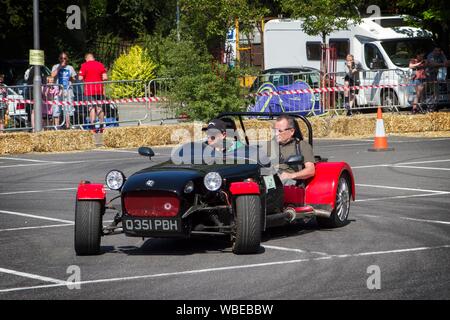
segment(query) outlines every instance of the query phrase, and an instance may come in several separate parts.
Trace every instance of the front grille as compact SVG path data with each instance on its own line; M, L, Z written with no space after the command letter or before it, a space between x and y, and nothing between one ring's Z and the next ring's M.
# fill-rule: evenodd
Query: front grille
M180 207L180 200L174 193L161 191L140 191L134 192L127 193L124 197L124 202L125 210L130 216L145 217L173 217L177 215Z

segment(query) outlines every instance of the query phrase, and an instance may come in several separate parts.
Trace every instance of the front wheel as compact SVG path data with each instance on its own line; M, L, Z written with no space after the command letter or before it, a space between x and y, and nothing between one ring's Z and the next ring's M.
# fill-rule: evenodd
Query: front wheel
M236 254L247 254L256 253L259 251L261 240L261 204L259 196L255 195L246 195L242 196L237 196L235 203L235 226L232 235L232 251Z
M75 250L77 255L96 255L100 253L100 249L102 226L102 203L99 201L77 201L75 213Z
M347 224L347 219L349 214L350 208L350 204L351 192L349 180L346 175L342 175L339 179L338 186L336 194L336 202L335 207L331 214L329 218L317 217L317 221L320 227L331 228L336 228L341 227Z

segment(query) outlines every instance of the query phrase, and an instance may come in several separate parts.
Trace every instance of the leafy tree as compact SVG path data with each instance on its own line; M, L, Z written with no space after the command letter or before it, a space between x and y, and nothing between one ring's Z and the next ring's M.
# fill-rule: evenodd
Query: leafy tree
M154 70L156 66L148 54L147 51L139 46L133 46L128 53L122 55L115 61L111 73L112 80L141 80L146 84L155 77ZM112 88L112 97L117 98L142 97L145 94L142 82L132 83L128 82L124 84L120 83L114 84Z
M178 113L188 114L191 119L198 120L208 120L221 112L242 110L246 102L243 97L239 81L240 71L236 69L230 69L225 65L217 64L207 49L205 45L199 45L191 39L182 39L178 42L174 33L170 37L152 36L147 36L142 39L152 58L158 66L157 72L158 78L171 78L165 82L169 90L168 97L179 106Z
M416 16L422 20L418 24L419 26L430 30L434 33L444 49L448 51L450 49L449 45L450 39L450 7L448 1L442 0L397 0L396 5L399 11L415 16Z
M235 23L235 19L238 18L243 32L248 31L253 29L254 22L271 13L263 4L257 1L245 0L180 0L181 12L181 32L182 36L187 36L197 43L204 43L212 54L216 55L218 50L222 48L225 42L227 32Z
M305 0L301 1L293 0L275 0L280 2L282 10L293 18L302 18L304 21L301 28L309 35L315 36L320 35L324 44L326 41L326 36L335 31L346 29L351 23L359 23L360 17L357 6L360 2L359 0Z

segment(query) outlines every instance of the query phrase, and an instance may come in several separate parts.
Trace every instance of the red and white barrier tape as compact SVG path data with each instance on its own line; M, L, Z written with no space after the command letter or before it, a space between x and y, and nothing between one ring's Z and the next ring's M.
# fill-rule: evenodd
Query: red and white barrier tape
M359 90L372 89L383 89L385 88L392 89L396 87L408 87L415 86L415 84L399 84L395 85L380 85L348 86L330 87L326 87L311 89L288 90L284 91L278 91L268 92L254 93L247 95L247 97L266 96L276 96L283 95L300 94L317 93L340 92Z
M371 89L392 89L398 87L410 87L417 86L414 84L397 84L395 85L380 85L346 86L324 87L320 88L308 89L291 90L267 92L255 93L249 94L245 97L268 96L274 96L298 94L340 92ZM66 101L43 101L44 104L53 105L72 106L93 105L115 103L125 103L148 102L154 102L167 101L167 98L161 97L139 97L137 98L111 99L103 100L97 100L75 101L70 102ZM29 104L34 104L34 100L24 99L0 98L0 102L15 102Z
M114 103L126 103L149 102L156 102L165 101L168 99L161 97L140 97L138 98L128 98L118 99L96 100L74 101L71 102L67 101L60 101L56 100L50 101L42 101L44 104L51 105L72 106L71 105L75 106L92 105L98 105ZM34 104L34 100L27 99L7 98L0 98L0 102L15 102L23 104Z

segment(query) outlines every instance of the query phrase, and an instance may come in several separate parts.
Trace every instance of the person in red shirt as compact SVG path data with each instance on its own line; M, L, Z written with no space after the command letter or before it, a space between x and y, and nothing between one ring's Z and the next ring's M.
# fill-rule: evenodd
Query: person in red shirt
M97 100L105 100L104 87L101 81L107 81L107 73L106 69L102 63L95 60L93 53L87 53L85 56L85 60L86 62L82 64L79 74L79 80L85 82L84 89L84 99L88 101ZM88 107L90 118L91 128L94 129L94 125L97 115L102 126L104 123L104 115L103 104L99 105L89 105L89 109Z

